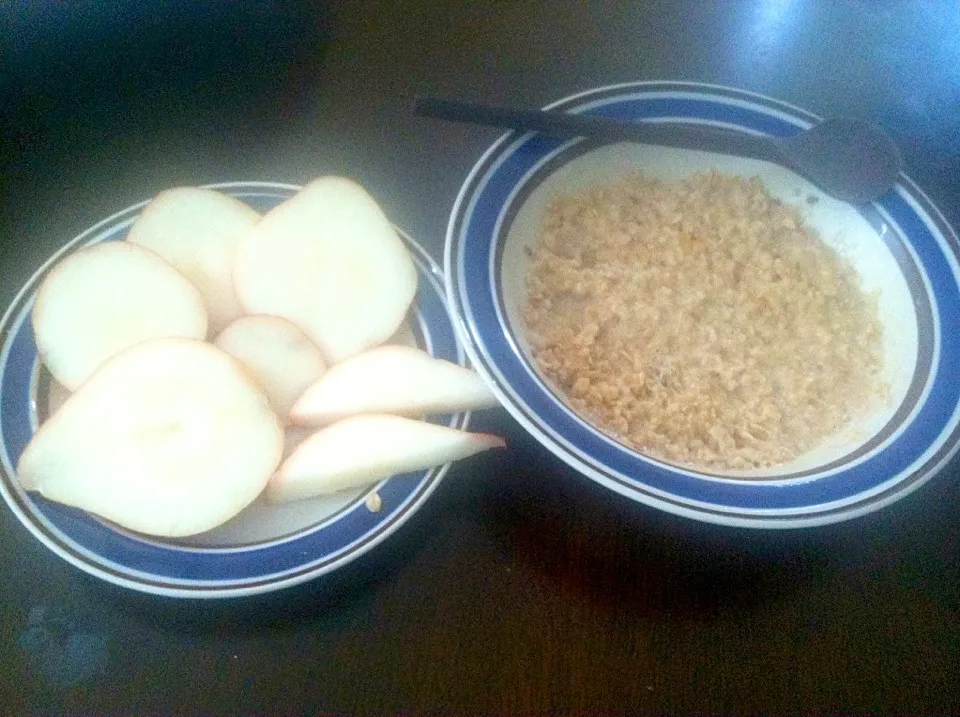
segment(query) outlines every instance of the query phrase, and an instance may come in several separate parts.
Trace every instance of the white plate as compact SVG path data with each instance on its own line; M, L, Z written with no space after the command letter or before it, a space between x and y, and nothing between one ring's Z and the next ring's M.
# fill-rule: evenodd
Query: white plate
M698 520L759 528L794 527L836 522L879 509L908 494L933 477L957 450L960 418L960 301L957 235L923 193L905 175L894 189L869 206L855 207L831 199L795 173L762 159L727 155L729 147L705 146L697 150L548 138L534 133L510 133L500 138L476 164L458 195L448 229L445 256L449 304L458 317L457 330L475 368L488 379L504 406L549 450L598 483L640 502ZM643 455L607 436L573 412L535 366L526 343L521 315L528 249L535 246L546 201L555 194L584 188L637 170L669 181L713 167L730 174L759 177L773 195L797 206L824 239L850 261L867 290L879 292L878 313L884 329L884 377L891 393L862 418L791 464L749 474L689 471ZM650 82L600 88L560 100L551 109L637 121L711 124L750 133L786 136L812 125L818 117L776 100L730 88L690 83Z
M19 488L14 475L15 463L47 411L47 405L58 400L47 374L40 366L29 318L35 292L42 279L58 261L88 244L123 239L144 205L145 201L113 215L79 235L53 257L26 283L0 322L0 494L17 517L44 545L72 564L108 582L154 594L183 597L229 597L268 592L315 578L345 565L384 541L421 506L447 471L447 466L389 478L371 489L278 506L257 501L230 522L208 533L177 541L153 539L132 533L77 509L51 502ZM419 289L410 315L415 342L434 355L464 365L466 357L458 345L446 305L441 271L424 250L400 231L419 272ZM235 182L208 186L244 200L259 211L266 211L298 191L298 186L258 182ZM458 414L432 419L452 427L466 428L470 414ZM375 490L382 505L376 513L367 507L366 498Z

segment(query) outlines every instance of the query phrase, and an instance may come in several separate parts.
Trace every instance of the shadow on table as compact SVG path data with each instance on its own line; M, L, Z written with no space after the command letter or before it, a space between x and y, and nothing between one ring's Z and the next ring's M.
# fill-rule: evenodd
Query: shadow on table
M430 538L430 530L438 506L429 501L383 545L330 574L274 593L237 598L200 600L158 597L118 587L84 576L84 584L91 600L98 600L110 605L112 609L128 618L158 629L172 629L197 636L228 631L232 634L249 634L306 624L322 616L329 624L346 623L368 612L377 592L375 587L397 577L397 567L409 562Z
M472 473L453 476L388 542L330 575L274 594L237 599L201 601L155 598L87 579L92 599L102 599L130 618L151 626L204 635L228 629L233 633L251 633L312 622L320 616L331 626L364 619L384 586L404 574L403 568L419 561L438 533L466 536L448 543L470 550L493 551L465 564L470 575L460 575L467 587L492 564L509 566L511 577L498 577L498 599L516 599L507 583L532 584L550 599L594 601L640 614L707 617L733 607L747 609L789 599L860 571L864 574L940 543L955 521L951 501L931 486L885 511L850 522L815 529L764 531L710 525L662 513L620 497L566 468L503 413L493 412L475 417L472 429L506 435L510 449L473 464ZM442 552L433 558L447 561Z
M508 428L515 472L476 496L481 523L514 562L574 597L622 606L636 613L708 616L733 607L747 609L787 599L859 570L869 571L911 551L904 537L944 501L926 490L876 514L841 524L808 529L760 530L711 525L657 511L614 494L573 471L541 447L518 427Z

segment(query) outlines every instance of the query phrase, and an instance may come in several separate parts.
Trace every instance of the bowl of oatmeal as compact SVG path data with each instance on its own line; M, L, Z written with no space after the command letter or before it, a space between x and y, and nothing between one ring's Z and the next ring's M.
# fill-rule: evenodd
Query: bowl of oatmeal
M960 365L960 347L947 338L960 334L960 301L957 235L908 176L876 202L858 207L835 200L794 172L761 156L743 157L720 145L672 147L548 138L534 133L510 133L500 138L478 162L460 190L449 224L446 249L447 290L461 340L474 364L495 389L503 404L543 445L589 478L636 501L698 520L759 528L799 527L847 520L890 504L931 479L955 453L960 437L960 377L948 367ZM820 118L783 102L730 88L687 83L649 82L596 89L558 101L551 108L639 121L702 123L783 137L809 126Z

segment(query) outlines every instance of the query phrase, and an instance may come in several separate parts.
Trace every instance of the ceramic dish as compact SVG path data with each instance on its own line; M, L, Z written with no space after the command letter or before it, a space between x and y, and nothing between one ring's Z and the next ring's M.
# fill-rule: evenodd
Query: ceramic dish
M258 500L229 522L205 534L178 541L158 540L135 534L80 511L23 491L15 480L14 469L21 452L58 397L38 359L29 317L35 291L43 278L58 261L88 244L123 239L146 201L115 214L82 233L48 261L23 287L0 324L0 494L20 521L49 549L75 566L109 582L150 593L182 597L230 597L267 592L315 578L348 563L382 542L416 511L436 487L447 467L389 478L371 489L277 506ZM465 360L446 309L441 271L422 248L400 231L419 272L419 290L410 316L416 342L433 355L462 364ZM236 196L262 212L293 195L300 187L275 183L237 182L208 187ZM450 426L466 428L470 414L460 414L436 419ZM382 505L375 513L366 506L366 497L375 490Z
M445 256L449 303L457 317L457 330L475 367L487 378L505 407L546 447L586 476L634 500L697 520L760 528L798 527L841 521L887 506L930 480L957 450L960 397L960 304L957 236L922 191L907 177L876 203L858 208L831 199L791 171L760 159L730 156L720 147L682 149L633 144L603 145L583 139L564 141L533 134L510 133L500 138L475 165L459 194L449 223ZM759 177L773 195L796 206L827 242L851 262L866 291L876 291L883 332L884 375L890 395L863 418L786 466L748 473L691 471L641 455L596 429L570 409L537 370L531 358L519 309L523 302L528 250L535 245L547 202L558 193L583 189L637 169L653 177L670 180L713 167L725 173ZM697 84L654 82L605 87L562 99L549 108L637 121L701 123L783 137L809 126L820 118L795 106L735 89Z

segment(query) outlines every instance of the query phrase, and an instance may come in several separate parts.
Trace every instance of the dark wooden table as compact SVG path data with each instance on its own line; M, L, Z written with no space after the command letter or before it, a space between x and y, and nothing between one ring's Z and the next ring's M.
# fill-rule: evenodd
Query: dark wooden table
M713 527L663 515L610 494L563 467L500 411L478 418L478 426L507 435L511 449L458 465L422 511L375 553L328 579L265 598L205 603L158 599L106 587L41 548L6 510L0 510L0 709L6 714L294 714L323 712L402 713L812 713L942 714L960 712L960 471L956 462L923 490L877 515L824 529L767 533ZM590 86L645 79L684 79L731 84L778 97L822 114L862 116L883 123L901 146L909 172L960 227L960 11L956 2L831 1L491 2L175 2L71 2L38 0L0 4L0 298L5 305L46 254L98 219L171 185L234 179L303 181L326 172L352 175L370 188L397 222L440 258L446 219L460 182L496 132L411 118L409 104L419 92L533 107Z

